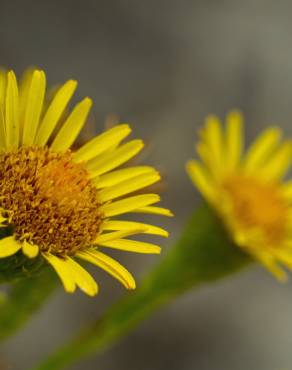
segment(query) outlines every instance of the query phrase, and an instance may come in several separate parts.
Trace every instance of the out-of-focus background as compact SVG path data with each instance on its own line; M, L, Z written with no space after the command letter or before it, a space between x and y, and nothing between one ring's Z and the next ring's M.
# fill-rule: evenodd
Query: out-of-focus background
M143 137L149 145L143 160L158 167L165 174L164 205L170 207L176 214L175 219L167 220L157 217L157 222L171 231L171 239L162 241L164 253L177 238L184 223L200 199L184 172L184 163L193 153L193 143L197 130L209 112L216 113L222 118L230 108L237 107L245 113L248 142L267 124L279 124L288 134L292 135L292 3L288 0L277 1L271 0L197 0L189 1L81 0L13 1L1 2L0 21L0 64L21 73L27 66L36 65L46 70L50 84L58 84L72 77L80 81L76 99L88 95L94 99L93 114L90 119L96 123L92 131L101 132L107 113L119 114L120 120L132 123L135 137ZM292 351L292 284L281 285L259 267L254 268L217 284L186 295L150 318L143 325L98 358L92 358L74 366L73 370L115 369L166 370L282 370L291 369ZM97 317L120 297L128 293L114 280L101 271L96 271L95 275L101 285L101 293L93 300L82 294L66 295L61 288L46 307L30 322L22 332L0 348L0 357L5 369L25 370L51 351L84 324ZM159 256L130 255L114 253L139 279L159 260Z

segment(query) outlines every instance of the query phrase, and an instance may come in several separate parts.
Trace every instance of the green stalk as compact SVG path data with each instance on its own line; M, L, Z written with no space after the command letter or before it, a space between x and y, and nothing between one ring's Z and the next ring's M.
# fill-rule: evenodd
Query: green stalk
M43 258L40 256L31 260L24 255L21 251L9 257L0 259L0 284L8 284L9 289L7 295L5 293L1 294L0 309L0 341L4 340L13 334L25 324L35 311L37 311L48 298L57 286L57 279L50 269L45 266L43 262ZM13 230L9 227L0 227L0 238L4 238L13 234Z
M82 358L103 350L112 345L116 340L124 335L131 329L135 327L145 318L159 307L168 303L189 289L200 286L206 283L211 283L234 273L250 263L251 259L232 243L227 234L214 214L204 205L195 212L177 244L162 259L160 263L144 280L139 289L116 304L100 319L90 324L75 337L33 370L57 370L62 369Z
M0 304L0 341L2 341L13 334L25 324L35 311L37 311L51 295L57 285L57 280L50 270L45 268L41 273L28 277L21 278L11 283L10 289L7 296L4 296Z

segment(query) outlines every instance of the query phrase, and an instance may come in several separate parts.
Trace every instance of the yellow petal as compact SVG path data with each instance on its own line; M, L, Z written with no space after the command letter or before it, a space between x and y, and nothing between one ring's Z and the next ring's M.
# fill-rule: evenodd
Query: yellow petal
M20 138L22 138L23 134L23 126L25 118L25 114L29 92L31 84L32 77L34 72L34 68L28 68L23 74L20 81L19 86L19 110L20 130Z
M1 214L0 217L0 227L4 227L7 226L7 218L2 216Z
M242 127L243 121L242 116L238 111L233 111L228 114L227 118L226 139L226 150L227 156L226 154L227 168L231 169L235 168L239 163L241 156L243 145L243 136Z
M67 119L58 133L51 146L51 150L58 152L64 152L69 149L79 134L85 122L92 105L92 99L86 98L78 104L74 109Z
M282 249L276 250L276 248L274 254L279 261L284 264L290 269L292 269L292 252L289 250L280 250Z
M149 243L138 241L126 239L115 239L117 240L106 241L108 242L99 243L100 246L126 251L138 253L149 254L158 254L161 252L161 248L158 246L151 243Z
M291 180L287 182L282 185L281 189L281 193L284 198L291 202L292 202L292 180Z
M262 166L261 173L261 177L266 180L272 180L272 181L281 179L286 173L289 169L291 165L292 157L292 141L288 141L283 144L270 159L267 163Z
M197 143L196 142L195 149L201 159L203 163L208 169L212 174L216 175L216 166L214 166L212 159L212 154L209 150L208 147L205 142L201 141Z
M0 69L0 102L1 108L4 112L5 97L7 84L7 73L4 71Z
M169 217L173 217L174 215L170 210L165 208L159 207L149 206L145 206L147 207L142 207L134 211L137 213L153 214L157 215L161 215Z
M112 152L107 153L88 162L87 167L90 173L92 178L103 174L123 164L137 154L142 149L144 144L141 140L133 140L121 146Z
M133 276L119 263L110 257L103 253L97 250L85 250L87 251L78 252L76 256L99 267L106 271L120 282L128 289L135 289L136 285Z
M19 84L19 92L20 106L25 105L29 91L32 77L35 71L35 68L27 68L22 75ZM24 100L24 102L21 101Z
M28 243L29 242L24 241L22 244L22 250L25 255L30 258L34 258L38 255L39 251L39 247L37 245Z
M5 122L3 113L0 106L0 149L4 149L5 150L7 146L6 145L6 141Z
M281 131L277 128L270 128L265 130L253 144L250 148L246 156L245 163L245 168L248 170L253 170L261 167L261 164L267 162L269 159L269 157L273 152L279 143L281 135Z
M152 173L153 172L153 168L149 166L134 166L136 167L125 168L108 173L101 176L100 176L96 182L96 185L98 189L105 188L107 187L116 185L124 181L135 177L144 174Z
M46 144L54 130L63 113L75 90L77 86L77 82L73 80L68 80L57 92L54 98L48 108L43 118L36 136L35 143L40 146L44 146Z
M131 230L144 229L143 233L148 234L157 235L165 237L168 237L168 232L162 228L147 224L143 223L129 221L109 220L104 222L102 226L102 230Z
M6 144L9 149L18 148L19 142L19 103L18 88L16 78L14 72L10 71L7 76L7 80L6 103L5 115L6 131Z
M212 154L213 161L218 169L216 170L221 170L223 164L225 159L223 148L223 140L221 127L220 120L215 116L211 115L206 118L206 125L203 131L205 140L207 144L208 148Z
M160 198L158 195L154 194L144 194L146 195L141 195L130 197L126 199L121 200L107 204L103 205L100 207L100 211L107 217L114 216L132 211L140 208L149 205L159 202Z
M0 69L0 150L1 148L5 149L6 147L6 135L5 120L4 116L5 108L4 106L5 102L6 80L6 74L2 71Z
M30 85L28 95L24 116L23 131L23 136L22 141L23 145L27 146L31 146L34 142L35 137L39 123L40 117L42 111L45 93L46 85L46 77L44 72L36 70L33 74Z
M267 254L263 253L258 253L256 256L265 267L280 281L284 282L287 281L287 275L283 269L279 267L277 263L276 262L275 258Z
M124 237L133 235L137 234L142 233L144 232L145 228L141 227L140 228L127 230L120 230L112 232L107 233L103 233L101 234L95 239L94 244L97 244L105 242L112 240L124 238Z
M10 237L6 237L0 240L0 258L4 258L13 255L21 249L21 244L16 240L15 240L14 236L8 236Z
M94 138L79 149L74 155L74 162L88 161L104 152L110 148L114 145L118 145L122 140L130 134L131 130L128 124L120 124L110 129Z
M99 198L101 202L105 202L122 196L138 190L144 188L153 184L160 180L160 176L157 171L153 170L152 173L145 174L141 175L135 177L124 181L118 184L100 191L99 194Z
M87 271L71 258L67 256L66 261L69 269L70 269L76 284L80 289L88 295L91 296L95 296L98 292L98 286L94 279L92 277Z
M187 162L186 166L186 170L188 173L191 179L194 184L208 201L213 202L215 197L214 190L211 180L208 176L206 172L199 162L192 160Z
M64 287L65 291L69 293L73 293L76 289L75 278L72 274L72 272L66 260L67 259L62 259L51 254L47 253L43 253L43 256L54 269L58 275L62 282Z

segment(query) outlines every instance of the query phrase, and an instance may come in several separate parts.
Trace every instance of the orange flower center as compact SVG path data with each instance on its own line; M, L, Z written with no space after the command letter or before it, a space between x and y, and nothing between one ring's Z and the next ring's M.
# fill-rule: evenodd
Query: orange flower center
M235 175L227 178L223 183L223 187L230 197L233 214L237 222L244 231L255 229L260 231L269 245L275 246L282 241L285 235L288 213L287 215L288 208L276 185L260 182L256 179L246 176Z
M70 151L63 154L53 152L48 148L30 147L20 149L16 151L0 154L0 206L6 211L9 223L13 228L16 239L24 240L37 245L44 251L50 251L56 255L68 254L72 255L78 250L91 244L95 239L100 229L101 217L99 210L98 194L96 189L90 180L87 172L83 165L74 163Z

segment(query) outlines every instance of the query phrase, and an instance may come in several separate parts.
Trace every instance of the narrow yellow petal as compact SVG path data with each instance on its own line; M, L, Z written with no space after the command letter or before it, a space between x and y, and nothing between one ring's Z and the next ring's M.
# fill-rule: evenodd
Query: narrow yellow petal
M22 133L24 118L25 120L25 112L28 98L31 84L32 77L35 70L32 68L28 68L23 74L19 83L19 114L20 124L21 128L20 137L22 137Z
M6 149L7 145L6 144L6 136L5 121L2 109L1 110L1 105L0 107L0 149Z
M284 250L278 249L280 250L275 250L274 255L275 253L276 258L282 263L286 265L289 269L292 269L292 252L291 250L287 251L288 250Z
M79 149L74 155L74 162L88 161L96 157L110 148L114 145L118 145L121 141L129 135L131 131L129 125L125 124L120 124L110 129L94 138Z
M104 217L109 217L114 216L133 211L134 210L159 202L160 198L158 195L154 194L146 194L144 195L140 195L131 197L111 203L103 205L100 207L100 211L106 216Z
M54 269L58 275L62 282L64 287L65 291L69 293L73 293L76 289L75 279L68 264L66 259L64 259L60 258L48 253L42 253L43 256Z
M103 253L97 250L85 250L87 251L78 252L76 256L101 268L111 275L124 285L128 289L135 289L136 285L133 276L119 263L115 260Z
M19 103L18 88L16 78L14 72L10 71L7 75L7 82L6 101L5 106L6 104L5 115L5 120L6 128L5 126L6 138L6 144L9 149L13 149L18 148L19 142Z
M141 227L136 229L120 230L112 232L107 233L103 233L101 234L95 239L94 244L97 244L106 242L111 240L120 239L129 236L137 234L142 233L146 230L141 225Z
M276 148L279 142L281 135L281 131L277 128L270 128L265 130L253 144L247 153L245 161L245 168L248 170L253 170L261 167L261 164L268 161L270 156Z
M77 82L73 80L69 80L62 86L60 88L55 95L55 96L48 108L42 120L38 131L35 140L35 144L42 146L46 144L54 130L62 115L77 86Z
M106 220L102 225L102 230L135 230L141 228L145 228L144 229L143 233L148 234L157 235L165 237L168 237L168 232L165 230L159 227L143 223L137 222L128 221L110 220Z
M68 267L71 271L73 277L77 286L84 292L88 295L91 296L95 296L98 292L98 286L94 279L92 277L86 270L70 257L67 257L66 260Z
M4 227L7 226L7 218L2 216L1 214L0 217L0 227Z
M36 69L33 67L29 67L23 72L19 83L19 96L21 101L21 97L22 97L28 94L31 82L32 77Z
M212 158L212 154L209 150L208 147L205 142L201 141L197 143L196 144L195 149L201 159L203 163L214 176L216 176L216 173L217 169L213 162Z
M145 206L147 207L142 207L134 211L137 213L143 213L148 214L161 215L169 217L173 217L174 215L170 210L165 208L152 206Z
M281 189L281 193L285 199L286 199L291 202L292 202L292 180L291 180L287 182L282 185Z
M4 258L13 255L21 249L21 244L12 236L8 236L10 237L6 237L0 240L0 258Z
M45 94L46 86L46 77L44 71L35 70L32 76L27 99L24 116L22 144L26 146L31 146L34 142L35 137L39 123L40 117L42 111Z
M153 184L160 180L160 176L157 171L153 170L152 173L145 174L141 175L135 177L124 181L118 184L100 191L99 194L99 198L101 202L105 202L122 196L138 190L144 188Z
M215 116L211 115L206 118L206 125L204 130L203 128L204 137L207 144L208 148L212 154L213 160L217 168L221 170L221 168L224 163L225 158L223 150L223 137L222 133L220 120Z
M4 71L0 69L0 105L2 110L4 111L5 98L7 83L7 73Z
M275 258L267 254L262 253L258 253L256 256L265 267L280 281L284 282L287 281L287 275L283 269L279 267L277 263L276 262Z
M6 135L5 120L4 116L5 108L5 100L6 84L7 80L6 75L7 74L0 70L0 149L5 149L6 147Z
M39 247L37 245L28 243L29 242L24 241L22 244L22 250L25 255L30 258L34 258L38 255L39 251Z
M125 168L108 173L103 175L98 178L96 182L96 186L98 189L105 188L116 185L126 180L136 177L136 176L153 172L153 168L149 166L134 166L136 167Z
M158 254L161 252L161 248L158 246L151 243L149 243L138 241L126 239L119 239L110 241L98 244L103 247L111 248L126 251L138 253L149 254Z
M86 98L78 104L74 109L67 119L58 133L51 146L51 150L58 152L64 152L69 149L79 134L85 122L91 108L92 104L92 99Z
M211 180L208 176L206 172L199 162L192 160L187 162L186 166L186 170L188 173L191 179L194 184L209 202L213 202L215 197L214 190Z
M123 164L133 157L143 148L143 144L142 140L133 140L121 146L112 152L107 153L103 156L98 157L88 162L87 167L91 174L92 178L103 174Z
M262 166L261 173L261 177L267 180L272 180L272 181L281 179L286 174L289 169L291 165L292 159L292 141L284 143L274 154L267 163Z
M242 115L236 111L232 111L227 115L226 140L226 164L229 169L233 169L239 164L242 152L243 146L243 135L242 128L243 122Z

